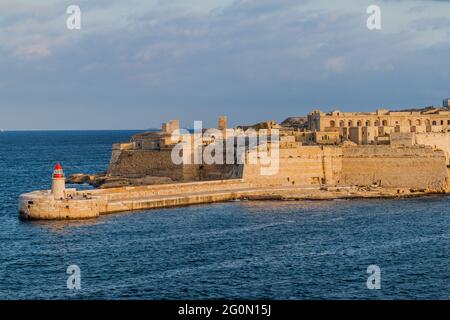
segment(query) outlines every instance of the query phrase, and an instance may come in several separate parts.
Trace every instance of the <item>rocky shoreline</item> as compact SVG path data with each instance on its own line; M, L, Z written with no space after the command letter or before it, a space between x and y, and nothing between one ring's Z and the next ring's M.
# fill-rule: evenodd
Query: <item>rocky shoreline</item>
M299 194L299 192L292 192L285 190L281 193L274 192L273 194L259 195L250 195L240 200L257 201L303 201L305 200L310 201L341 200L364 199L377 199L414 198L432 196L448 196L449 193L431 190L429 191L425 190L419 191L404 189L383 189L367 191L359 187L354 187L350 189L335 191L325 191L307 192L303 194Z
M66 184L86 184L90 185L95 188L104 189L121 187L128 186L136 186L151 185L162 184L175 183L172 179L165 177L146 176L142 177L115 177L109 176L105 173L99 173L97 174L72 174L66 178Z

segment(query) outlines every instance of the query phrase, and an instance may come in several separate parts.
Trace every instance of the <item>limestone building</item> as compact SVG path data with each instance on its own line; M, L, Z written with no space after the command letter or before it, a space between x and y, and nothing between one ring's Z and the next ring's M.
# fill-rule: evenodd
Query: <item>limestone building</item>
M409 133L413 132L418 133L440 133L450 131L450 110L443 108L433 107L420 110L402 111L390 111L386 109L379 109L374 112L342 112L338 110L327 113L317 110L313 111L308 114L308 128L313 132L327 132L338 131L339 135L342 140L350 140L358 144L385 144L392 132L405 133Z

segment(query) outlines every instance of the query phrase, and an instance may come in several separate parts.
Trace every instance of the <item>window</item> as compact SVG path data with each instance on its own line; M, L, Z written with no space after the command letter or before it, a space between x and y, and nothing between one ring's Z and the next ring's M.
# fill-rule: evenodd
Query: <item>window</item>
M432 123L433 126L436 126L437 124L436 120L435 122L434 120Z
M383 120L382 123L383 126L387 126L388 125L388 121L387 120Z
M335 121L331 120L333 121L330 121L330 127L335 127Z

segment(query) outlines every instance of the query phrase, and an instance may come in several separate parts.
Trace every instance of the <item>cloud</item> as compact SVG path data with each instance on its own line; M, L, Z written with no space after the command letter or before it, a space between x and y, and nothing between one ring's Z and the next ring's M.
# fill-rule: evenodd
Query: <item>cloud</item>
M335 73L341 73L344 69L345 65L345 61L344 58L340 57L334 57L329 59L328 58L325 62L325 65L326 69L331 71Z
M30 45L20 46L16 48L15 53L18 57L25 58L29 58L34 59L32 58L46 57L50 55L51 53L49 47L45 44L32 44L34 45Z
M8 109L20 119L20 108L40 108L44 119L50 117L55 108L66 109L72 114L79 110L89 111L94 119L123 113L125 107L134 117L122 117L112 125L123 128L157 126L167 118L205 119L227 111L239 122L253 122L257 116L262 120L304 113L315 107L327 109L337 102L345 109L371 109L388 104L430 104L443 99L439 95L447 95L450 26L445 16L450 9L450 3L431 1L378 1L382 11L382 31L369 31L366 27L366 8L373 0L347 0L339 1L317 0L195 0L189 1L129 0L76 1L82 12L82 30L69 32L66 27L66 9L73 1L48 0L32 1L0 1L0 108ZM22 124L19 120L2 116L0 121ZM42 119L41 127L56 125Z

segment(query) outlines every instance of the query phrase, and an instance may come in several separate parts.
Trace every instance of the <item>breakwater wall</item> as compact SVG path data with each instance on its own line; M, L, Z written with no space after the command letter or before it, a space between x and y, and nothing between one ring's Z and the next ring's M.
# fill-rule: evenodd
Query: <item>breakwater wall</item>
M159 208L231 200L236 197L235 193L250 190L250 186L241 180L234 180L199 182L143 186L88 190L79 191L75 189L66 189L64 199L55 199L50 190L32 192L21 195L19 199L19 208L20 216L25 219L78 219L93 218L103 214L144 209Z
M103 214L128 211L245 199L328 199L352 197L391 197L448 192L449 170L444 152L430 147L409 147L393 148L386 146L328 147L314 146L280 149L279 170L273 175L261 175L261 165L243 164L242 179L221 179L217 180L168 184L88 190L65 189L62 197L56 199L50 190L27 193L20 196L19 201L20 216L25 219L78 219L93 218ZM353 188L363 188L354 193ZM371 190L372 186L378 189Z

